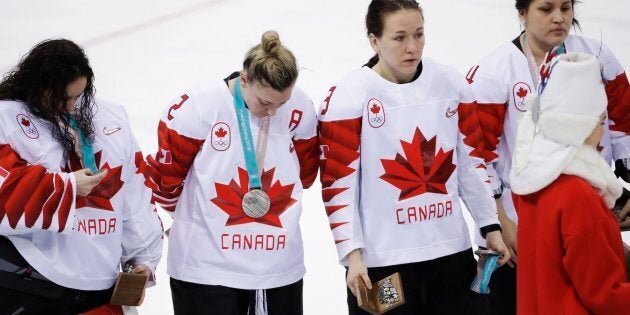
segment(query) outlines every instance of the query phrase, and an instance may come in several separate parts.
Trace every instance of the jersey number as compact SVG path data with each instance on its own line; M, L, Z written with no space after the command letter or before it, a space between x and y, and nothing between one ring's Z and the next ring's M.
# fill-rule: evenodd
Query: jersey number
M324 102L325 104L320 114L323 115L325 115L328 109L329 103L334 92L336 88L336 86L334 86L329 89L329 95L325 98Z
M298 126L301 121L303 113L302 111L296 109L292 111L291 116L291 120L289 124L289 128L291 132L295 130Z
M181 101L177 104L172 105L169 109L168 111L168 115L167 116L168 120L171 120L175 117L170 113L173 111L177 110L187 101L189 97L185 94L181 96Z

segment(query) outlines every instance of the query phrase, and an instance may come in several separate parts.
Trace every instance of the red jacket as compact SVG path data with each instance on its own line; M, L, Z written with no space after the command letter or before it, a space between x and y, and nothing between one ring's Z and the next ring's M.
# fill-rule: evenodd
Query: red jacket
M627 281L626 268L620 232L615 218L595 190L584 180L576 176L563 175L543 190L524 196L513 195L519 218L518 243L519 249L519 261L517 275L517 314L522 315L551 314L607 314L630 314L630 285Z

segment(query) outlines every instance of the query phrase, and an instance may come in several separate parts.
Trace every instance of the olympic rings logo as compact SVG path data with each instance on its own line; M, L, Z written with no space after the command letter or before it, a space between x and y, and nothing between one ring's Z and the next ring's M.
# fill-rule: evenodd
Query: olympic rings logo
M378 116L374 116L370 118L370 121L376 124L379 124L383 122L383 117Z
M213 143L214 145L222 147L225 146L229 145L229 141L223 140L215 140Z

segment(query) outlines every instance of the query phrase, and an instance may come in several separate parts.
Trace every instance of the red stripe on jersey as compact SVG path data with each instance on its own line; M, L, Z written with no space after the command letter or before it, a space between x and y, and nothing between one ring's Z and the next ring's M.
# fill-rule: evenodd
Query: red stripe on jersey
M329 187L337 180L347 176L355 172L356 170L348 166L353 162L359 158L359 152L362 117L352 119L326 122L320 122L319 126L320 130L320 143L327 148L324 158L320 161L321 171L321 180L323 188Z
M322 197L324 202L328 202L337 195L347 190L349 188L345 187L347 188L328 188L322 189Z
M50 197L50 192L55 192L53 179L49 181L45 181L36 186L34 191L29 195L30 197L24 206L25 218L25 226L31 228L35 223L40 215L43 211L43 206Z
M303 187L307 188L312 185L316 178L319 165L319 145L317 136L309 139L292 140L300 165L300 177Z
M167 199L174 199L180 196L185 177L204 141L200 139L196 139L181 135L174 130L168 128L165 122L160 121L158 128L158 142L159 148L155 158L151 156L147 156L147 161L146 168L144 172L145 178L145 184L153 190L154 194ZM163 152L168 152L169 157L168 160L160 157Z
M15 229L24 214L26 227L33 227L40 215L44 213L42 229L49 229L52 216L57 212L64 226L71 208L72 202L68 204L60 203L59 195L64 194L68 195L70 202L74 200L71 182L64 188L63 181L59 175L47 173L45 167L38 165L28 165L8 144L2 144L0 148L0 164L3 169L11 171L0 189L0 223L6 217L11 227Z
M43 216L43 221L42 228L47 229L51 226L54 215L61 200L63 196L64 190L64 184L63 179L59 176L55 176L54 181L54 185L55 189L49 198L44 204L42 208Z
M630 134L630 86L626 74L622 72L613 80L608 82L606 86L606 91L608 98L608 118L613 121L614 125L609 126L611 130L622 132L626 134Z
M464 136L463 142L467 145L474 149L468 155L484 159L484 148L483 133L480 125L478 112L476 103L461 103L458 107L459 117L458 125L460 130Z
M330 225L330 229L332 230L340 226L347 224L349 222L341 222L337 223L331 223Z
M333 206L327 206L325 207L327 215L329 216L336 212L337 211L342 209L348 206L346 205L335 205Z
M59 232L63 232L65 228L71 208L71 206L74 200L74 197L72 193L72 186L71 181L67 181L66 187L64 195L59 208L58 213Z
M340 240L335 240L335 244L338 244L346 241L349 239L344 239Z
M479 120L483 134L484 151L483 149L484 158L486 162L492 162L498 158L497 148L499 143L499 140L503 132L505 115L507 107L505 103L500 104L484 103L479 103L477 109Z
M145 174L147 166L146 162L141 151L136 151L135 154L134 158L136 167L136 174Z

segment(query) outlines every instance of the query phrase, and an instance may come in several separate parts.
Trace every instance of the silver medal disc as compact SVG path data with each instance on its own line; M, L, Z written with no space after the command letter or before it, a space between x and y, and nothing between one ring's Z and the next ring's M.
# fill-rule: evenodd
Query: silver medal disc
M253 189L246 193L242 201L242 206L244 213L248 216L252 218L259 218L265 215L269 211L270 205L270 200L267 194L263 191L259 189Z

